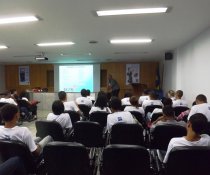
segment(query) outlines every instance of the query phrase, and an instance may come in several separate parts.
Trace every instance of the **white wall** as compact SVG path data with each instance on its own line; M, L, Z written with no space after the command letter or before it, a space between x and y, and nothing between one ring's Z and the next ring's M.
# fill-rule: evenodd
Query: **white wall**
M0 92L6 91L5 90L5 70L4 65L0 65Z
M208 30L202 33L189 42L185 45L179 48L175 51L175 55L173 61L165 61L164 66L164 78L163 87L164 91L171 89L178 90L176 89L181 89L184 91L185 97L188 101L189 104L191 104L197 95L201 93L206 95L210 103L210 27Z

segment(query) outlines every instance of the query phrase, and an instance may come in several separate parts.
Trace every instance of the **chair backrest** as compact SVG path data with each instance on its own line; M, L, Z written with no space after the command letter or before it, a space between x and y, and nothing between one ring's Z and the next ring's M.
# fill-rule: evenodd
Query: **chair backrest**
M163 116L163 113L161 111L160 113L156 113L152 114L151 121L152 122L156 121L160 116Z
M167 174L174 175L197 175L199 174L204 175L208 175L210 171L210 149L209 147L199 146L189 146L187 147L176 147L172 149L169 155L168 160L166 164L166 170Z
M47 170L47 174L52 175L59 175L57 174L64 175L70 175L68 174L75 175L90 175L90 167L88 155L86 148L82 145L78 143L64 142L52 142L47 144L44 148L43 152L45 165Z
M178 106L174 107L175 116L179 116L181 113L182 112L183 112L189 109L188 107L184 106Z
M86 118L89 119L89 112L91 108L88 106L83 104L79 104L78 106L79 108L83 113Z
M107 125L107 115L110 113L99 111L95 111L97 112L92 112L90 115L90 121L98 122L103 128Z
M39 120L41 121L36 121L35 123L36 129L37 131L36 136L39 137L43 138L49 135L53 138L54 141L64 141L64 135L63 130L61 126L58 122L54 121L43 121Z
M23 143L19 141L5 140L0 140L0 157L1 157L3 161L5 161L10 158L16 156L20 156L23 161L25 168L28 173L35 173L36 171L36 165L35 160L28 147Z
M65 111L66 114L67 112L70 116L73 127L75 123L75 122L80 121L80 117L79 113L75 112L77 111L73 111L67 110L69 111Z
M149 112L154 112L152 111L156 108L162 108L162 106L158 105L148 105L150 106L146 106L145 111L145 115Z
M144 141L143 130L142 126L141 126L138 124L130 124L122 123L118 123L114 125L113 125L111 130L110 137L110 144L122 144L139 145L144 145Z
M109 145L104 149L103 154L103 163L102 167L104 175L149 175L150 173L150 163L149 154L146 148L140 146L134 145L121 145L115 144L117 145Z
M146 123L145 119L141 113L137 111L130 111L131 114L137 119L139 123L141 123L144 128L146 128Z
M17 103L20 108L22 107L26 107L28 110L29 106L29 103L25 100L20 100L22 99L18 100L17 99Z
M171 139L175 137L181 137L186 135L186 128L182 126L176 125L166 124L168 125L160 125L155 127L152 133L151 147L155 149L166 150L167 150L168 145Z
M102 147L104 145L103 136L103 129L100 125L100 124L96 122L84 121L78 121L80 122L76 122L74 128L74 140L77 142L82 144L87 147Z
M0 108L7 104L9 103L4 102L0 102Z
M125 107L128 106L132 106L130 105L121 105L121 111L124 111Z

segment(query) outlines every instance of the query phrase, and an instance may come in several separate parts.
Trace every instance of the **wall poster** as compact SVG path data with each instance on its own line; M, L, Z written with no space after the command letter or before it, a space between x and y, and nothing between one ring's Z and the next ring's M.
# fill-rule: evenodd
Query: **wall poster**
M126 85L132 84L135 83L140 83L140 65L138 64L126 64Z
M19 66L19 85L30 85L30 77L29 66Z

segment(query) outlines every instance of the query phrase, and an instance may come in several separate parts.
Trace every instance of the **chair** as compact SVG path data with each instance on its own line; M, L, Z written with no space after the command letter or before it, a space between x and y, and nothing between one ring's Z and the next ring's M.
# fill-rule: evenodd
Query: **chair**
M88 106L83 104L79 104L78 106L79 108L83 113L87 120L88 118L89 120L89 112L91 108Z
M10 104L5 102L0 102L0 108L7 104Z
M163 113L155 113L153 114L152 114L151 118L151 122L153 122L157 120L160 116L163 116Z
M139 123L141 123L144 128L146 128L146 124L145 119L141 113L137 111L130 111L131 114L137 119Z
M54 141L64 141L65 139L65 138L62 127L61 126L58 122L54 121L36 121L35 123L36 129L37 131L36 136L39 137L43 138L49 135L53 138Z
M175 116L178 116L183 112L187 110L189 110L189 108L185 106L177 106L175 107L174 108Z
M111 130L110 137L110 144L121 144L138 145L144 145L144 141L143 130L142 126L138 124L132 124L122 123L118 123L114 125L113 125Z
M121 105L121 111L124 111L125 107L128 106L132 106L130 105Z
M0 140L0 155L3 160L4 161L5 161L12 157L16 156L20 157L23 161L25 168L27 172L28 173L32 173L32 174L37 172L40 164L38 163L40 162L36 162L35 159L31 153L28 147L23 143L19 141L5 140Z
M74 125L77 121L80 121L80 116L76 111L72 111L68 110L69 111L65 111L66 114L67 112L70 116L73 127Z
M102 169L103 175L149 175L151 174L149 153L146 148L140 146L134 145L121 145L115 144L117 145L109 145L104 149L103 154L103 160Z
M51 142L45 146L43 151L44 159L48 175L70 175L68 174L75 175L91 175L91 173L88 155L86 148L82 145L78 143L64 142Z
M106 112L96 111L97 112L93 112L91 113L89 119L90 117L90 121L97 122L104 128L105 126L106 128L107 122L107 115L110 114Z
M172 149L169 155L168 160L166 164L166 174L169 175L197 175L199 174L204 175L208 175L210 171L210 149L209 147L199 146L188 146L184 147L176 147Z
M17 104L18 104L20 110L20 114L21 118L29 121L33 118L33 114L32 113L30 104L26 101L24 100L17 100Z
M158 105L148 105L150 106L146 106L145 111L145 117L149 111L150 112L152 113L155 108L159 108L162 109L162 106Z

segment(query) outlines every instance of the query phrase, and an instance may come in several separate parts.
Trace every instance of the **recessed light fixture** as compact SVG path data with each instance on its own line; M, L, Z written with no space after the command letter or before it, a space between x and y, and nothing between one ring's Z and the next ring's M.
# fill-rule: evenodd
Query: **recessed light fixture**
M130 9L114 10L100 11L96 11L97 15L100 16L105 16L120 15L125 15L138 14L142 14L157 13L166 13L166 12L168 8L166 7L159 7L157 8L148 8L134 9Z
M5 18L0 19L0 24L5 24L14 23L29 22L38 21L39 19L37 17L33 16L22 16L24 17L19 17Z
M4 45L0 45L0 49L7 49L8 47Z
M152 41L152 39L146 38L148 39L144 38L146 39L122 39L110 40L110 43L113 44L131 44L146 43L151 43Z
M76 43L70 42L57 42L55 43L40 43L35 45L43 47L48 46L59 46L72 45Z

